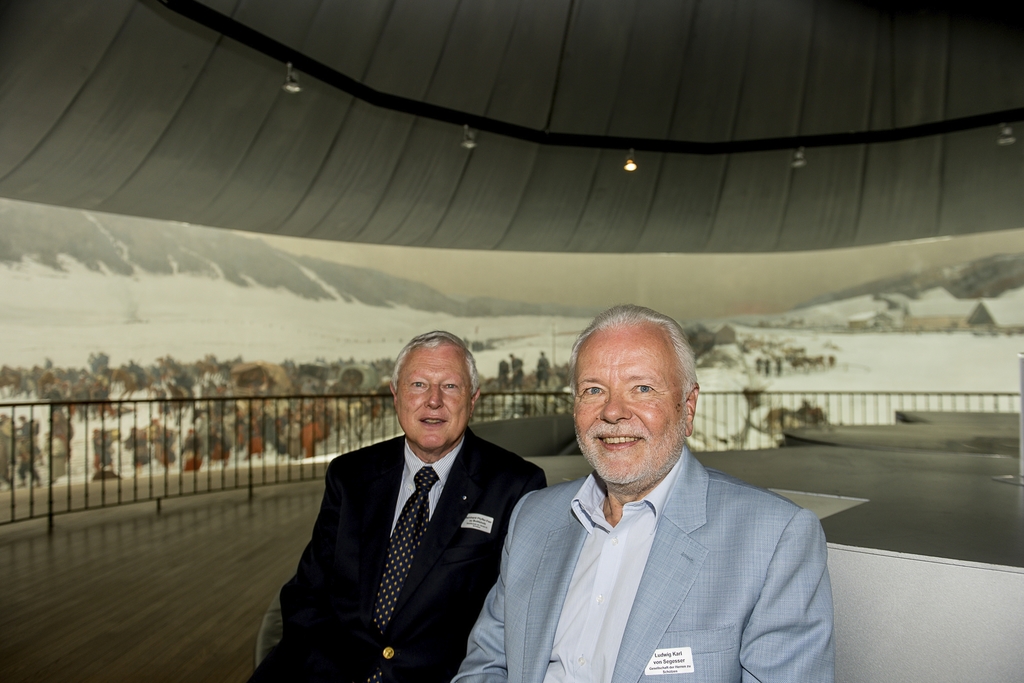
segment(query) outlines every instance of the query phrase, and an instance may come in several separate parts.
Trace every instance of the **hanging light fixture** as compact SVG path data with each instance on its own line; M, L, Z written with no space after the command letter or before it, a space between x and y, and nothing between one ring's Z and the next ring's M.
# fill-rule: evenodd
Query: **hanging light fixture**
M635 156L634 149L631 148L628 153L624 167L623 167L625 171L630 172L637 170L638 166L635 160Z
M460 146L468 150L472 150L477 146L476 137L477 131L469 128L467 123L464 127L463 138Z
M1000 125L1000 132L997 138L997 145L1003 146L1012 145L1016 140L1013 134L1012 126L1004 123Z
M292 63L288 62L286 65L286 77L281 89L290 94L297 94L302 90L297 77L293 69Z
M794 150L790 166L795 169L804 167L808 164L805 155L805 148L802 146Z

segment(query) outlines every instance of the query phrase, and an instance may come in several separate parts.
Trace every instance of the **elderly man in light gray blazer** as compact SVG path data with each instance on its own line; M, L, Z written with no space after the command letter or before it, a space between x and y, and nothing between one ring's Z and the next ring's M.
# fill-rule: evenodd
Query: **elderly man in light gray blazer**
M823 532L816 517L785 499L699 464L685 446L692 432L698 392L693 354L675 320L638 306L618 306L598 316L576 341L570 363L576 430L580 446L595 472L585 479L530 493L514 510L504 547L500 574L471 633L467 655L454 681L509 681L529 683L605 683L729 681L831 682L834 678L833 611Z

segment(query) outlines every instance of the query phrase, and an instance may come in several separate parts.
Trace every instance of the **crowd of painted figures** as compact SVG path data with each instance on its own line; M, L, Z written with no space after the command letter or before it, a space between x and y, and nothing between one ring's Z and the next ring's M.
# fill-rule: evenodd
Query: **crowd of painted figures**
M387 423L387 414L393 412L388 396L356 396L340 399L325 397L202 399L186 402L171 401L50 405L30 413L0 409L0 481L8 487L42 485L45 472L55 481L71 471L72 457L79 460L78 470L95 480L135 475L169 471L194 472L202 468L243 464L250 459L269 455L291 459L310 458L322 453L344 450L349 444L360 444L371 431ZM81 459L85 457L88 467L81 467ZM76 433L84 434L86 438L75 439Z
M23 486L42 483L37 466L39 462L40 454L38 439L40 428L39 421L29 420L24 416L18 416L17 420L6 414L0 414L0 479L10 487L14 486L15 475Z
M264 361L246 362L239 358L222 362L210 354L201 360L188 363L166 356L147 366L132 362L111 368L106 354L92 354L87 368L63 368L47 363L29 368L4 365L0 368L0 399L81 402L138 399L166 399L173 400L259 396L387 394L394 360L357 361L353 359L330 362L298 363L287 360L279 364ZM484 392L559 390L566 385L567 365L554 366L544 352L540 352L535 371L525 372L523 359L513 354L499 362L496 376L481 378Z
M133 361L113 368L106 353L91 354L87 368L61 368L49 362L29 368L4 365L0 369L0 399L82 402L146 398L155 399L183 399L236 396L353 394L386 392L394 361L387 359L367 362L347 361L297 363L287 360L279 364L261 361L245 362L240 358L222 361L211 355L194 362L181 362L167 355L146 367Z
M499 361L497 376L484 381L484 389L501 392L508 391L516 392L523 391L544 391L559 390L568 385L568 364L553 366L544 351L540 351L535 371L527 374L524 370L524 360L513 353L509 354L508 361L503 358Z
M53 482L75 470L95 480L166 471L194 472L206 467L225 467L268 455L298 460L360 443L371 430L382 428L392 410L388 385L393 368L393 360L298 363L245 362L241 359L222 361L211 355L189 364L167 356L146 367L133 362L112 368L107 355L100 353L90 356L87 368L60 368L48 362L31 368L4 366L0 370L0 398L9 402L44 401L47 406L0 407L0 487L42 485L46 476ZM567 364L555 365L541 351L534 370L527 372L522 358L512 354L500 361L496 376L480 379L483 392L563 392L566 382ZM513 408L515 414L530 414L530 405ZM80 459L72 469L72 457Z

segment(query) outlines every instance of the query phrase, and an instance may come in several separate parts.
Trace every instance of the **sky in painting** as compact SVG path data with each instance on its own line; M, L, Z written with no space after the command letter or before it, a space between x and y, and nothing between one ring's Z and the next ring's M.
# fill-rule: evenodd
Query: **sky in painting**
M836 250L753 254L579 254L435 249L344 243L276 236L258 236L282 250L375 269L422 282L456 297L488 296L530 302L553 302L600 307L625 302L647 305L681 319L710 318L747 313L771 313L785 311L816 296L885 277L961 263L996 254L1024 252L1024 229Z

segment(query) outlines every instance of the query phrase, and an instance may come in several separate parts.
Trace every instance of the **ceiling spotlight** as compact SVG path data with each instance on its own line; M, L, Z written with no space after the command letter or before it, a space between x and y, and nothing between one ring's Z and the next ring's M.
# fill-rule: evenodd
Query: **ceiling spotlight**
M470 150L474 149L477 145L476 136L477 131L469 128L468 124L464 126L463 138L460 144L463 148Z
M1013 130L1011 126L1005 123L1000 125L1000 132L997 138L997 144L1001 146L1013 145L1016 140L1013 134Z
M290 94L298 94L302 89L299 83L291 62L286 63L286 77L281 89Z
M638 166L634 158L635 156L634 150L631 148L628 153L624 167L624 170L628 172L632 172L636 170Z
M807 161L805 155L805 149L802 145L794 151L790 166L795 169L797 168L801 168L807 165Z

